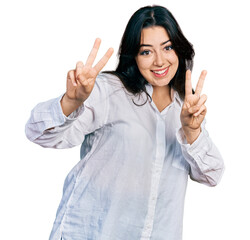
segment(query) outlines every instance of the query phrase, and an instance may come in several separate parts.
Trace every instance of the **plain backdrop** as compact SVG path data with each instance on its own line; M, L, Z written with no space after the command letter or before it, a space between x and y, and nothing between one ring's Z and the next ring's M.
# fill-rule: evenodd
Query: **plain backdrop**
M213 0L206 1L194 0L164 0L152 1L146 0L126 1L110 0L100 1L72 0L68 1L62 0L9 0L0 2L0 108L1 112L0 123L1 144L0 159L0 239L9 240L17 239L34 240L48 239L62 193L63 183L67 174L79 160L79 147L63 150L45 149L28 141L24 133L24 127L32 109L37 103L56 97L64 93L66 84L66 75L69 70L74 68L77 61L85 61L96 37L102 38L102 44L97 59L101 57L110 46L116 50L104 70L113 70L117 63L116 55L123 32L129 18L141 6L156 4L165 6L173 13L188 40L193 44L196 52L195 61L192 77L194 87L201 71L205 68L208 72L203 92L208 95L207 105L208 109L206 127L225 160L226 170L221 182L216 188L210 188L189 180L185 206L183 240L194 240L249 239L250 191L249 170L250 166L249 147L249 86L249 53L249 36L250 8L247 1Z

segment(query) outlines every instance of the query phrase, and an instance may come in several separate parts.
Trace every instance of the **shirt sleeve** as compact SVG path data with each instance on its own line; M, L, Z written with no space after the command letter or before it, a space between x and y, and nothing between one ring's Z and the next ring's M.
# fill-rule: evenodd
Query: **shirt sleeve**
M90 133L103 126L107 118L108 108L107 80L103 77L98 77L92 92L88 99L75 111L67 117L63 114L60 102L62 96L39 104L32 110L31 115L25 127L25 131L27 138L31 141L44 147L55 148L70 148L79 145L83 142L85 135Z
M202 130L199 136L194 143L193 142L190 146L187 142L183 131L181 127L177 133L177 139L181 146L182 152L185 159L190 165L190 178L195 181L202 183L209 186L216 186L219 182L223 174L224 170L224 163L221 155L217 148L209 137L208 133L205 128L205 120L202 126Z

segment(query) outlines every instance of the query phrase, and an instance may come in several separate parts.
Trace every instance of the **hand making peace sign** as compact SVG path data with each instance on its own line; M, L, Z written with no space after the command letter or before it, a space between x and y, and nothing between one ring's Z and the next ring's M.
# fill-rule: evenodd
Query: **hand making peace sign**
M185 97L182 109L180 119L181 117L182 128L186 137L188 143L193 143L199 135L201 131L201 124L203 121L205 117L207 110L205 105L204 105L207 99L207 95L201 95L201 93L206 75L208 73L204 70L201 74L199 80L197 84L196 89L194 94L192 93L191 72L190 70L187 70L186 74L185 93Z
M81 62L77 62L75 69L68 72L67 79L67 90L64 96L61 101L62 108L65 115L67 116L79 107L89 96L94 86L96 78L99 73L109 60L113 53L113 49L109 48L105 54L100 60L94 67L92 66L94 62L98 52L101 43L101 39L97 38L91 51L88 57L85 65Z

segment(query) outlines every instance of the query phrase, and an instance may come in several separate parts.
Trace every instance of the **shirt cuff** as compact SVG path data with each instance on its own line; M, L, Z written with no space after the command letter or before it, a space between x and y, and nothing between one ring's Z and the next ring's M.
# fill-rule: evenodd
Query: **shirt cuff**
M69 121L73 121L77 119L84 111L85 108L83 103L80 107L79 107L73 112L68 116L65 116L62 110L61 103L60 103L63 96L63 95L59 97L58 106L59 104L60 111L63 116L65 120L65 122Z
M194 160L201 170L202 172L203 168L203 160L211 148L211 141L205 128L202 128L202 130L200 134L196 140L191 144L188 144L183 131L181 127L177 132L176 136L178 141L181 146L183 154L185 158L189 163L193 163Z
M83 113L84 109L84 105L82 105L68 116L65 116L62 110L61 104L61 100L63 96L64 95L62 95L57 98L53 100L55 101L51 104L51 110L53 118L53 129L49 130L50 132L56 131L57 128L61 128L66 126L70 124L74 121Z

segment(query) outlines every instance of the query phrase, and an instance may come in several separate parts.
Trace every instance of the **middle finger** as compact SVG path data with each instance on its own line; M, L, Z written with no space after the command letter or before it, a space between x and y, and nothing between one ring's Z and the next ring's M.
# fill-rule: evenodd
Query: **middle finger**
M203 70L201 74L197 84L196 87L195 94L199 96L200 96L203 86L204 82L207 72L206 70Z
M94 69L99 73L101 70L106 64L112 55L114 51L113 48L109 48L105 54L95 66Z

